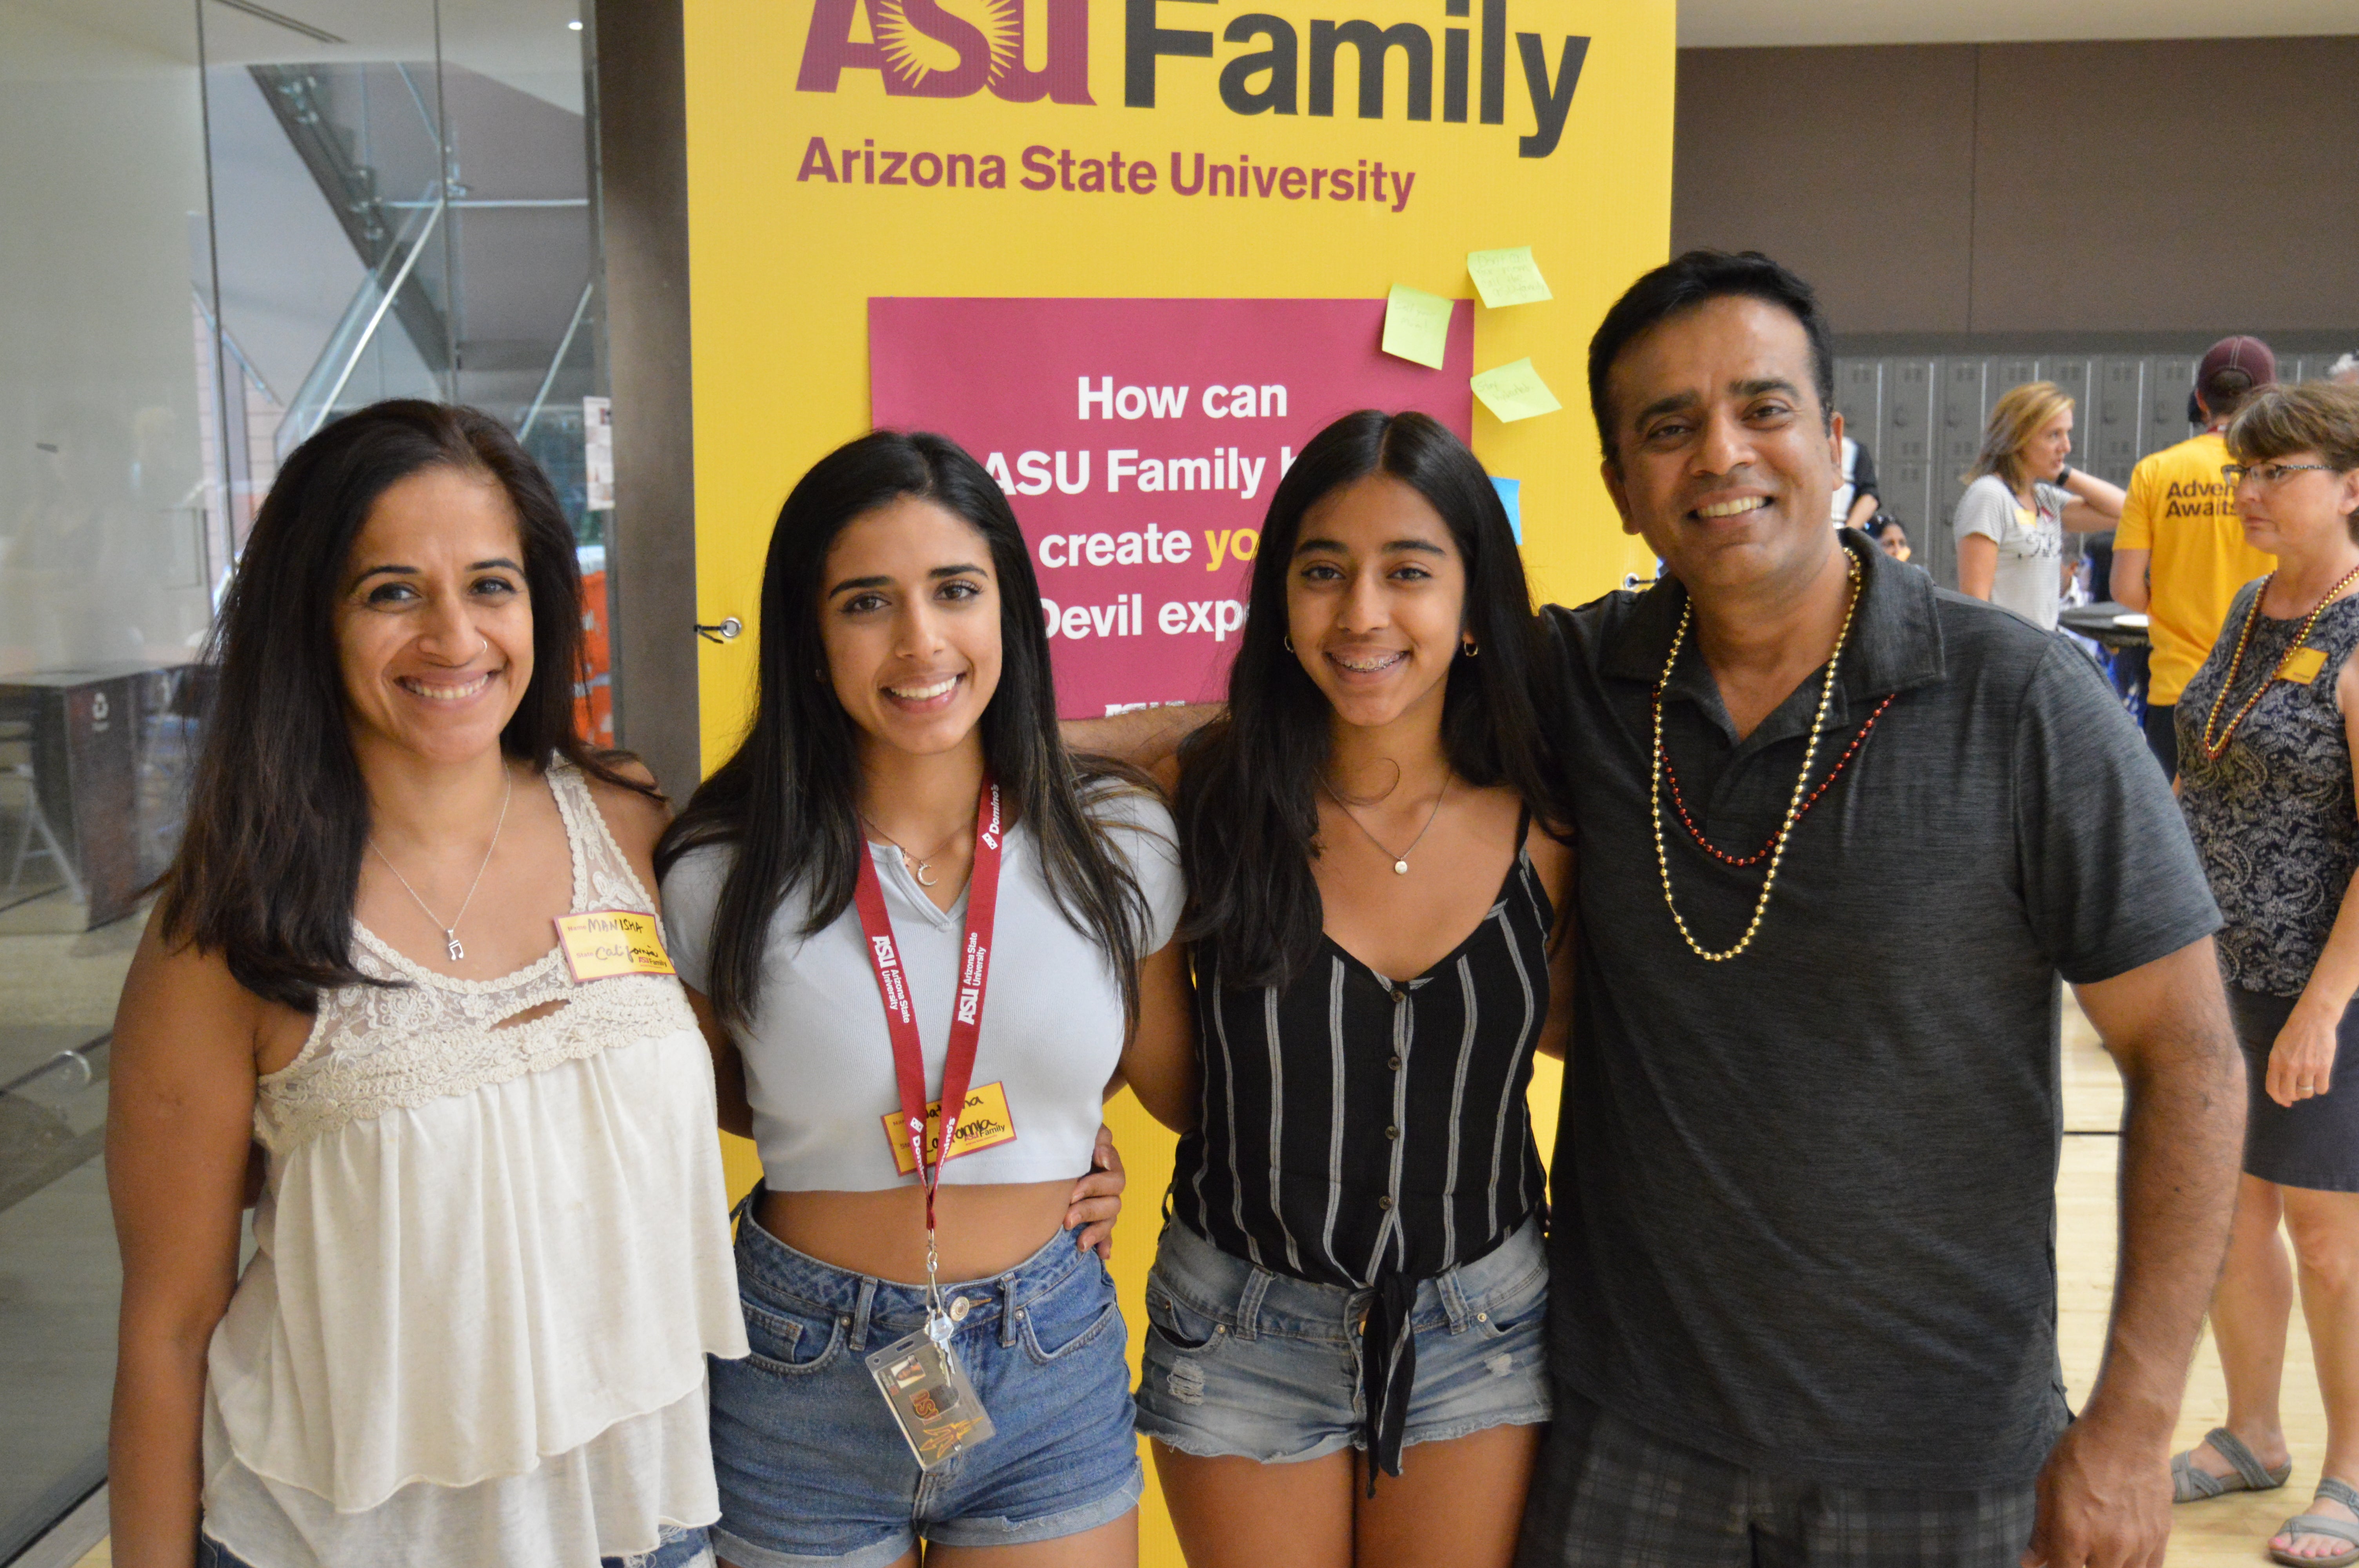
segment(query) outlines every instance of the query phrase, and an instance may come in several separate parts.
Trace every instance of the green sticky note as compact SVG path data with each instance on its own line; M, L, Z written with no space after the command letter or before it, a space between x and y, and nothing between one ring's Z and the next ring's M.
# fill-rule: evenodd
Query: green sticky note
M1496 308L1549 300L1552 297L1528 246L1471 252L1467 259L1468 270L1485 308Z
M1471 381L1472 390L1501 422L1510 422L1557 411L1562 406L1527 358L1473 375Z
M1431 368L1442 369L1452 308L1452 300L1405 286L1394 285L1389 292L1382 346L1383 351Z

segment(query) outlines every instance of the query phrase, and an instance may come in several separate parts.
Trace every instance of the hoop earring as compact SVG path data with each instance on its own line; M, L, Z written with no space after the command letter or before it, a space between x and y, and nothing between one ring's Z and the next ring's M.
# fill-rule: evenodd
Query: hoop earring
M1479 656L1479 645L1476 640L1470 637L1462 642L1462 652L1464 656L1471 658Z
M1294 652L1294 645L1291 641L1290 634L1287 634L1283 638L1284 648L1289 653Z

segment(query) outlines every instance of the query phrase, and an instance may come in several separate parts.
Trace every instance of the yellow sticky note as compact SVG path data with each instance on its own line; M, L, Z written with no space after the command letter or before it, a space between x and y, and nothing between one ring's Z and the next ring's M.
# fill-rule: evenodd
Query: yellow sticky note
M555 919L559 939L576 983L632 974L670 975L675 972L662 943L657 917L649 913L621 910L603 910L568 914Z
M952 1138L950 1160L1016 1140L1003 1083L994 1082L971 1088ZM910 1175L917 1171L916 1160L903 1130L900 1113L896 1111L880 1118L900 1175ZM929 1160L940 1141L940 1101L928 1103L925 1145Z
M1382 351L1438 370L1443 366L1453 301L1408 286L1396 285L1390 289L1382 343Z
M1537 265L1529 245L1468 253L1468 270L1484 307L1497 308L1549 300L1553 297Z
M2323 666L2326 656L2324 650L2312 646L2302 646L2290 651L2282 661L2277 673L2279 678L2292 683L2309 685L2314 681Z
M1528 357L1474 375L1471 381L1472 390L1501 422L1511 422L1560 410L1561 406L1540 376Z

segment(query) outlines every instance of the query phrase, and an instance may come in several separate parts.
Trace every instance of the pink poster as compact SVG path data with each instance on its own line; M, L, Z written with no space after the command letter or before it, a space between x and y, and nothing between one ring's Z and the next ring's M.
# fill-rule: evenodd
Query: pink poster
M1434 370L1381 353L1384 300L1006 299L903 297L869 300L873 421L878 426L948 434L986 463L1021 520L1042 589L1062 715L1088 718L1139 707L1220 698L1244 615L1261 523L1278 480L1307 439L1338 416L1363 407L1429 412L1464 439L1471 438L1472 302L1454 307L1443 369Z

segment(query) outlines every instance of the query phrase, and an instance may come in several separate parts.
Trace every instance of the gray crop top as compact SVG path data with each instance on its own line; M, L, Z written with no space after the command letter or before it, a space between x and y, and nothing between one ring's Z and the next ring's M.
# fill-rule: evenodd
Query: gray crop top
M1048 889L1036 841L1020 820L1006 834L990 976L973 1083L1003 1085L1016 1139L951 1161L941 1179L953 1185L1021 1183L1075 1177L1088 1171L1106 1085L1118 1066L1125 1030L1119 987L1103 951L1067 920ZM801 898L791 894L771 924L760 1000L750 1026L737 1036L766 1181L773 1190L881 1191L908 1184L896 1169L882 1119L898 1106L889 1036L856 911L850 907L816 935L801 936ZM940 1090L966 910L964 894L946 913L933 906L891 847L871 846L917 1011L929 1095ZM1098 796L1091 806L1137 880L1150 914L1142 957L1169 943L1185 898L1170 816L1159 801L1128 791ZM700 992L707 989L710 925L731 853L720 847L686 855L662 881L665 933L680 979Z

